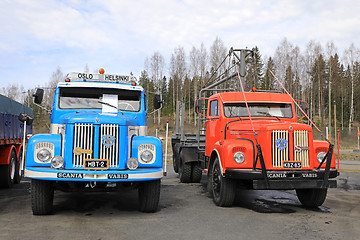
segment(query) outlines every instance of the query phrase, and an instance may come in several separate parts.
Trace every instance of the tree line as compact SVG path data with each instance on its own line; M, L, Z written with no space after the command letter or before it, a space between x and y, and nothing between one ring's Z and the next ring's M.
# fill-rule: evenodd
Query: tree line
M244 85L246 91L250 91L254 87L261 90L282 90L270 72L271 70L294 98L306 101L309 105L309 115L322 129L326 126L334 126L334 107L336 111L336 120L340 128L351 130L355 121L360 122L360 105L356 103L360 96L360 51L353 43L340 55L337 48L333 42L329 42L324 46L317 42L311 41L307 44L305 49L301 49L284 38L277 47L273 56L262 56L259 48L255 45L253 57L247 59L247 76ZM201 43L200 47L193 47L187 54L183 46L179 46L174 49L169 62L169 66L165 66L165 60L161 52L156 52L145 60L145 66L139 78L141 84L148 92L161 92L165 103L162 111L163 115L174 115L177 101L186 103L189 115L186 121L196 123L196 115L189 114L194 112L194 103L198 97L199 90L208 85L210 77L227 54L230 48L226 47L221 39L217 37L208 50Z
M322 128L334 124L334 104L336 109L336 119L342 129L347 128L350 132L354 122L360 122L360 105L356 103L360 96L360 51L352 43L341 55L334 43L330 42L323 46L318 42L310 41L303 50L284 38L276 48L273 56L262 56L260 49L256 46L253 48L254 52L253 57L247 58L247 76L244 85L246 91L250 91L254 87L261 90L282 90L269 71L273 72L295 99L300 99L309 102L309 116ZM145 59L144 68L139 77L139 82L149 94L154 93L161 93L165 104L160 112L153 116L155 123L160 124L161 115L173 118L175 114L177 101L181 101L186 104L187 114L187 121L196 124L196 115L194 111L194 104L198 96L199 90L209 85L210 78L228 53L229 49L220 38L216 37L208 50L203 43L198 47L193 46L190 51L186 52L185 48L181 46L176 47L167 62L163 55L158 51ZM33 108L39 119L47 119L47 113L33 104L30 99L35 89L24 90L22 86L12 84L0 89L1 93L25 104ZM45 90L44 104L46 108L51 109L54 89L57 83L65 78L59 66L51 76ZM89 73L89 68L86 64L84 71ZM153 104L148 105L150 112ZM44 127L44 122L38 124Z

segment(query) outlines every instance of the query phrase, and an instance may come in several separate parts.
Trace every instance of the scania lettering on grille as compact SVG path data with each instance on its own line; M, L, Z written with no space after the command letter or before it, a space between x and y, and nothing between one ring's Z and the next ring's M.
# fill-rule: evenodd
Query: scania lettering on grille
M296 145L295 147L295 151L298 152L309 150L309 147L308 146L304 146Z
M283 150L287 148L288 142L286 139L281 138L279 139L278 139L275 141L276 145L277 148L282 151Z
M57 173L57 178L68 178L79 179L83 179L84 177L82 173Z
M110 148L114 143L116 138L114 136L110 135L105 135L103 136L102 137L102 143L106 148Z
M91 149L87 149L75 148L74 150L73 148L73 153L77 155L86 154L92 154L92 150Z

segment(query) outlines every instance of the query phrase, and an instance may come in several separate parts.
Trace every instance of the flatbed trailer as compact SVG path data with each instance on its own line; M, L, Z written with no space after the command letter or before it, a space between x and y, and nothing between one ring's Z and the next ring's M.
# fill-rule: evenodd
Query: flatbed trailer
M20 103L0 94L0 187L11 187L15 183L19 183L23 174L23 167L22 160L24 148L23 149L24 135L24 123L19 120L19 115L33 117L33 110L30 108ZM25 136L32 134L32 121L27 121L28 126L26 128Z

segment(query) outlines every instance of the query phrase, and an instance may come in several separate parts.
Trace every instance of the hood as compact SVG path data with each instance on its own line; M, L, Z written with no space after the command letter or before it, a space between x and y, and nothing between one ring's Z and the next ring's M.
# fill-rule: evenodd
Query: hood
M253 121L253 125L256 132L263 132L277 130L305 130L310 132L313 130L312 129L309 125L300 123L279 121L275 119L276 120L268 120L268 119L265 121L261 121L257 120ZM240 120L240 121L232 123L229 124L229 130L243 130L248 129L246 130L252 131L251 121L247 120Z

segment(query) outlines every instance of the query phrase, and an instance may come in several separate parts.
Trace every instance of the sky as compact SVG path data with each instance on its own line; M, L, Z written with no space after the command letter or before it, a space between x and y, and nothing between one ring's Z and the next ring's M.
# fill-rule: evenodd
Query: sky
M2 31L0 39L0 89L14 83L27 89L46 86L58 66L63 73L84 71L86 64L92 73L95 69L104 68L106 73L127 74L132 72L137 78L145 68L144 63L146 57L150 58L157 50L164 56L167 70L173 50L181 45L188 54L194 45L198 49L203 42L207 50L218 36L228 48L251 48L257 45L262 56L272 56L280 43L285 37L291 44L299 46L300 50L304 50L311 39L325 46L327 42L333 41L340 54L353 43L360 48L360 1L353 0L207 0L64 0L0 0L0 19Z

